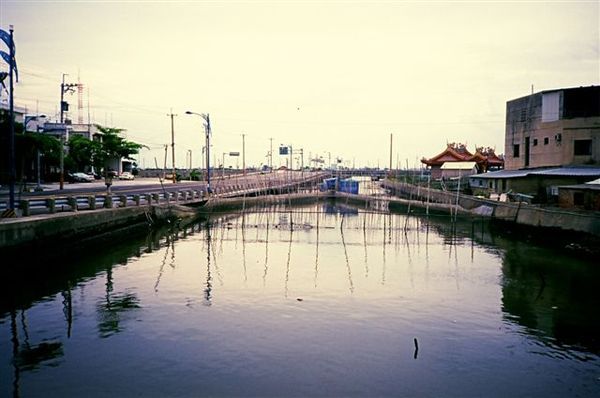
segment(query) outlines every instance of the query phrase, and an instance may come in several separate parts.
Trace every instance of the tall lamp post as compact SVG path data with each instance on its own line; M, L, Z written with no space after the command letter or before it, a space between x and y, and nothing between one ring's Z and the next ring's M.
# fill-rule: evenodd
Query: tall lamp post
M192 164L192 150L188 149L187 152L189 155L189 164L188 173L189 179L191 182L192 178L191 176Z
M196 115L201 117L205 121L204 125L205 131L206 147L205 145L206 151L206 158L207 180L207 192L211 194L210 179L210 137L211 131L209 114L202 114L190 111L186 111L186 114L191 115Z

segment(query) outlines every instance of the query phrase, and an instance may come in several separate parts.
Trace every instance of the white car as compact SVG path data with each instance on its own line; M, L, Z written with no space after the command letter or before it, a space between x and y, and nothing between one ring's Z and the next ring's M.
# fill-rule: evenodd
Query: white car
M69 181L72 182L92 182L94 181L94 177L89 175L82 172L77 172L73 173L70 173L68 176Z
M119 177L120 180L134 180L134 178L135 178L133 174L129 172L124 172L120 174Z

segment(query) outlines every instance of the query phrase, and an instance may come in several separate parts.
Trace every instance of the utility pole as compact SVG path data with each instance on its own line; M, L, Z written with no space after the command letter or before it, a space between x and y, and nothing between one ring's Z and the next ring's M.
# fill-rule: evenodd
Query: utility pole
M177 182L176 178L175 163L175 151L174 130L174 116L178 116L177 115L172 113L172 107L171 109L171 113L166 115L171 117L171 136L172 142L171 140L172 154L172 176L173 184Z
M165 144L164 147L165 152L164 157L163 174L163 180L166 179L166 170L167 160L168 144Z
M242 157L242 161L243 173L244 177L246 175L245 158L245 134L242 134L243 144Z
M270 172L272 172L273 167L272 163L273 155L273 147L272 142L273 144L273 137L269 138L270 142L270 153L269 151L270 157L269 162Z
M209 113L200 115L205 120L204 128L205 126L206 142L206 159L207 179L207 192L209 193L211 192L210 181L210 140L211 130Z
M65 76L69 75L64 73L62 75L61 89L60 104L60 119L61 127L65 130L61 133L60 170L59 189L62 190L64 189L64 161L65 139L65 135L67 134L67 130L64 118L64 112L68 110L68 103L64 99L64 94L67 92L74 93L74 88L78 86L77 84L65 84Z
M225 172L224 174L225 166L225 162L224 164L226 152L223 152L222 155L222 180L224 180Z
M389 164L389 169L388 173L390 177L392 173L392 150L393 134L390 134L390 147Z

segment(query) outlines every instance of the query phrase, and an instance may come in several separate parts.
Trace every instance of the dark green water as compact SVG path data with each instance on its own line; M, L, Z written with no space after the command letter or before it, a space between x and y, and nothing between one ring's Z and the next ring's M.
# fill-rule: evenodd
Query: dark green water
M289 209L275 208L225 215L178 230L168 228L143 236L118 237L112 242L86 248L78 255L45 257L4 262L0 299L0 396L471 396L538 396L543 397L600 396L600 290L600 269L594 261L574 258L568 251L541 247L491 231L482 222L451 224L443 217L429 219L368 212L348 207L320 204ZM15 271L28 262L27 272Z

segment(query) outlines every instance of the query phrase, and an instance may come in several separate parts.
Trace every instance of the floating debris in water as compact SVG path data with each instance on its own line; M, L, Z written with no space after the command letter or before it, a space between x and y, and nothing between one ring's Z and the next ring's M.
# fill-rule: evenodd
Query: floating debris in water
M304 301L303 300L302 298L297 298L296 300L300 302Z
M414 338L414 345L415 349L414 354L414 359L417 359L419 348L418 342L417 338Z

